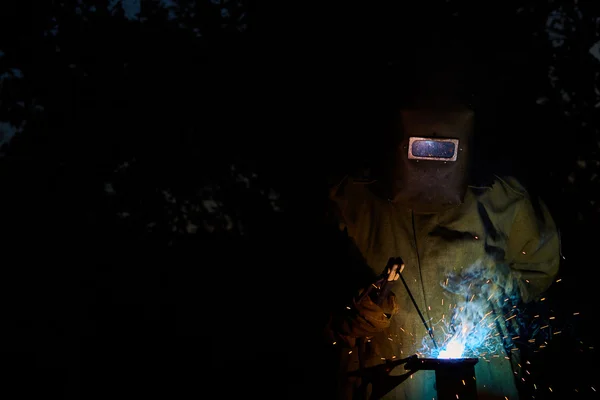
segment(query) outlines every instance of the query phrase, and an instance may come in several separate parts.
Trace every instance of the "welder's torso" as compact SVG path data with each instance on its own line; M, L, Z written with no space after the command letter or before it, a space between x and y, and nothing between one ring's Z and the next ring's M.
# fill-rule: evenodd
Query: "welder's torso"
M448 323L457 304L464 304L465 300L444 289L445 278L449 272L457 272L476 263L494 263L486 249L491 245L497 249L502 249L502 231L509 227L518 199L507 201L502 205L502 209L494 209L494 215L501 216L494 223L500 233L494 240L488 236L478 208L486 205L487 192L503 189L497 187L485 189L478 195L469 189L462 205L436 214L419 214L398 204L379 198L371 193L368 186L349 182L344 189L343 196L336 199L342 211L346 228L369 265L376 274L380 274L390 257L402 257L405 263L403 277L427 324L433 331L437 344L441 345L448 336ZM391 319L391 327L385 332L368 340L366 367L384 363L386 359L401 359L417 353L422 357L431 356L434 345L416 308L402 282L398 279L392 288L401 311ZM510 362L503 353L488 354L483 350L476 368L476 374L479 392L489 392L503 400L505 396L512 400L518 398ZM437 395L434 387L435 375L434 371L418 371L385 396L390 399L435 399ZM345 356L348 369L355 370L359 368L358 350ZM399 366L392 371L392 376L405 374L404 366ZM495 336L499 341L505 333L498 331Z

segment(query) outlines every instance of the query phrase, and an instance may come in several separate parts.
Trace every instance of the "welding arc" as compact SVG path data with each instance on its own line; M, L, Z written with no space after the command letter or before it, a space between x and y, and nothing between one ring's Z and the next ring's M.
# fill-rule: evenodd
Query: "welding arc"
M428 327L427 323L416 302L406 282L403 277L402 273L399 273L400 278L407 291L408 294L420 317L427 331L433 342L435 348L438 349L438 347L433 335L433 331Z

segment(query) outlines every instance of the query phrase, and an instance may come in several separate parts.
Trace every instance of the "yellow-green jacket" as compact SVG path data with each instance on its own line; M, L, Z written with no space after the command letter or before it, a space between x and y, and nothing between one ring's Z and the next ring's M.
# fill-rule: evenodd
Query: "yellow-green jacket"
M497 178L492 186L480 188L469 187L462 205L439 213L420 214L374 194L369 185L346 179L332 191L331 197L337 206L341 223L370 267L378 275L391 257L402 257L405 264L403 277L428 324L433 330L438 346L443 344L454 335L449 326L452 316L477 304L477 309L469 316L480 334L485 329L485 345L472 350L470 356L479 358L475 370L479 399L518 399L515 379L522 379L517 350L503 345L516 338L508 327L515 305L515 294L525 303L537 300L554 280L558 272L560 256L559 238L555 223L544 204L537 214L527 192L515 178ZM389 327L374 336L366 338L365 368L417 354L423 357L431 356L433 346L425 327L402 282L397 280L392 288L399 310L391 317ZM384 399L437 399L434 371L419 371L385 394ZM340 342L341 371L356 371L359 367L359 351L354 340ZM356 393L359 379L342 374L341 398L349 398ZM390 372L393 377L407 373L400 365Z

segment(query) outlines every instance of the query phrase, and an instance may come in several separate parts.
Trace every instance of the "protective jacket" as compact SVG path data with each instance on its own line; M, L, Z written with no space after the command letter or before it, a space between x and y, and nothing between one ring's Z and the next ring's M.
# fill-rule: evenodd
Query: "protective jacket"
M519 304L536 301L551 284L558 273L560 256L559 237L555 224L546 206L542 202L537 209L523 186L513 177L497 177L489 187L469 187L461 205L438 212L416 212L391 199L381 198L370 184L346 178L331 191L331 198L336 208L340 227L354 244L374 274L379 274L390 257L401 257L406 265L402 276L440 348L455 338L465 346L462 356L479 358L475 370L479 399L518 399L515 381L522 376L518 352L513 341L518 339L518 331L511 323ZM343 316L330 323L327 330L328 338L339 346L340 368L340 398L353 399L368 385L365 392L371 398L424 400L437 398L434 371L418 371L390 387L379 384L364 375L354 374L360 367L367 368L416 354L422 357L436 357L437 351L403 283L399 280L394 282L391 296L381 309L369 303L364 306L374 309L372 321L344 322ZM388 372L391 377L399 377L407 372L401 365ZM365 345L359 349L357 340L364 340ZM460 337L461 329L465 331L464 337Z

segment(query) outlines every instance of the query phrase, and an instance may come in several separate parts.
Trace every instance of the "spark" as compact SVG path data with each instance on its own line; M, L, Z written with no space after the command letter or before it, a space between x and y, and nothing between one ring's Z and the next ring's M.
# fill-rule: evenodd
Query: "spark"
M429 357L440 358L451 358L476 357L480 354L490 357L497 357L505 351L501 332L498 323L503 321L509 321L517 317L519 311L513 302L518 297L516 282L505 282L501 279L515 279L496 274L489 264L479 261L469 267L462 269L458 277L454 271L441 281L440 286L448 288L458 301L452 308L452 301L448 302L448 309L452 313L447 317L443 312L439 321L431 321L431 330L441 331L442 342L438 348L431 348L431 337L424 335L422 341L423 347L420 351ZM503 337L505 340L518 339L518 336L511 335ZM442 298L441 305L445 304ZM481 286L481 282L487 283Z

